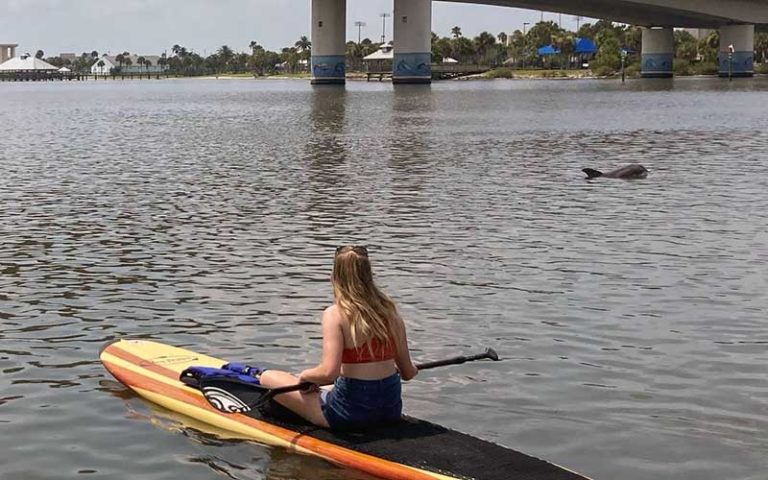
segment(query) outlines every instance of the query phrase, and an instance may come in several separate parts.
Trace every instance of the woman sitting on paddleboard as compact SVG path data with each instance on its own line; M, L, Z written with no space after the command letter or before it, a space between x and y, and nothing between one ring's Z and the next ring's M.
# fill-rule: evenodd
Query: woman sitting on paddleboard
M392 300L375 285L366 247L344 246L336 249L332 277L335 303L324 311L322 317L322 330L323 342L321 363L315 367L305 370L297 378L289 373L275 370L265 370L259 378L264 387L274 388L308 382L318 385L335 384L331 390L312 390L286 393L275 397L276 401L316 425L337 429L358 429L398 420L402 413L401 380L411 380L419 372L410 357L405 326Z

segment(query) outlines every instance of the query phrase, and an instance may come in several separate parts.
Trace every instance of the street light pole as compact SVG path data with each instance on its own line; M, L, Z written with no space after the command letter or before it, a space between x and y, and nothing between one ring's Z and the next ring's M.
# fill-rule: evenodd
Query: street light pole
M382 18L383 22L383 26L381 42L383 45L385 42L386 36L385 38L386 30L386 19L392 16L388 13L381 13L380 16Z
M366 24L366 23L362 21L356 21L354 24L354 26L358 28L358 44L362 43L361 42L361 28L367 25Z
M729 81L732 81L732 72L733 56L735 49L732 43L728 47L728 62L729 64L728 69L729 67L728 73Z
M521 65L524 69L525 68L527 49L528 51L527 40L525 37L526 33L526 26L530 25L530 23L528 22L524 22L523 25L523 48Z
M625 81L625 67L626 59L628 52L625 48L622 48L620 52L621 62L621 80L623 84Z

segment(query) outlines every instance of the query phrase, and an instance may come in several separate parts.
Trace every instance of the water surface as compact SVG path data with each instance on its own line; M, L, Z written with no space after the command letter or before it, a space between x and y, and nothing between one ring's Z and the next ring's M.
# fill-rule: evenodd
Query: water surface
M306 82L188 80L0 85L0 361L0 479L140 478L145 479L361 479L367 477L309 458L234 439L142 401L110 377L97 360L99 346L110 339L126 336L153 339L221 357L301 370L319 359L319 314L331 300L329 276L334 246L345 243L369 244L378 280L398 302L409 326L413 356L420 362L494 347L506 360L432 370L404 387L407 412L561 464L598 479L765 480L768 467L767 282L768 240L768 80L730 81L691 79L668 81L536 81L448 82L422 87L351 83L345 88L311 88ZM607 169L639 161L652 172L645 181L584 181L583 167Z

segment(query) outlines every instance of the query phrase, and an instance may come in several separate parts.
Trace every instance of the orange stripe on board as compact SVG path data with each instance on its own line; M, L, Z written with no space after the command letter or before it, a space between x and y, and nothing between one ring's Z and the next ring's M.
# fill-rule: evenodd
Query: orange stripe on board
M104 351L128 362L153 372L167 377L176 381L179 381L179 374L176 372L168 368L137 356L119 347L121 342L109 345Z
M169 385L105 361L105 367L122 383L156 393L213 412L222 417L234 417L241 423L254 428L312 452L318 456L334 463L371 474L383 478L394 480L435 480L436 476L420 470L377 457L365 454L300 434L284 428L240 414L225 414L212 407L197 391L193 391L178 381L178 374L172 370L152 363L133 354L120 349L116 343L106 348L105 352L141 367L179 382L178 386Z

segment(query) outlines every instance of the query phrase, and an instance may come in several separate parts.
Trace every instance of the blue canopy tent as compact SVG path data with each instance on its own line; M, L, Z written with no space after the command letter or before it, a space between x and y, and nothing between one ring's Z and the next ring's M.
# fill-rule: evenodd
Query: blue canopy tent
M589 64L587 63L592 57L598 53L598 48L594 41L588 38L576 38L576 41L574 53L576 55L578 63L582 68L587 68Z
M574 53L578 55L583 54L596 54L598 51L596 44L591 40L587 38L577 38Z
M550 44L542 47L537 50L539 56L545 56L559 54L560 50L556 49L553 45Z

